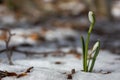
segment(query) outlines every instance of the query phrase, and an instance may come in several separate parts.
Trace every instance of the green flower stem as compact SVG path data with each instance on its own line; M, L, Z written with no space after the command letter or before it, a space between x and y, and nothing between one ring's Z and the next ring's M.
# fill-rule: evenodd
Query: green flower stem
M88 47L90 39L90 36L95 23L91 23L88 33L86 41L85 50L85 59L84 57L85 61L84 59L85 63L84 61L85 65L84 63L85 67L85 70L83 71L88 72L87 57L88 57Z
M95 22L94 22L90 24L90 29L89 27L88 35L90 32L90 35L95 24Z

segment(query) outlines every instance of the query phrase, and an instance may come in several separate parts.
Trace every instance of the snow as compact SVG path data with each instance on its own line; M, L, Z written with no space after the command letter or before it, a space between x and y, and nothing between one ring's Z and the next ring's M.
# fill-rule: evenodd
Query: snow
M53 30L49 30L44 34L43 34L39 31L42 30L40 28L36 29L30 29L32 28L28 29L29 28L25 29L17 28L18 29L13 29L12 28L11 33L16 35L12 36L10 43L10 45L17 45L27 43L32 45L37 44L37 40L36 39L32 39L31 35L35 33L36 33L38 38L41 37L42 34L47 42L48 41L53 41L57 40L58 41L62 44L63 44L67 43L63 40L65 40L65 38L69 37L73 37L74 38L78 36L78 33L74 30L70 29L66 29L60 28L54 30L53 28ZM4 41L0 39L0 44L3 45L4 43L3 44ZM4 36L3 35L0 35L0 36ZM1 34L1 30L0 33Z
M20 78L12 77L6 77L1 80L67 80L67 75L68 74L70 73L72 69L75 69L76 71L76 73L72 75L73 79L71 80L114 80L119 80L120 76L120 60L115 60L118 58L120 58L120 56L119 55L115 55L111 53L108 51L101 50L98 56L94 69L95 70L91 73L88 72L88 73L81 71L82 69L82 56L81 59L76 58L75 56L71 54L67 54L66 56L62 57L55 57L51 56L45 57L39 57L41 56L37 54L31 57L26 57L22 54L17 54L19 53L14 54L13 58L14 62L14 65L10 66L11 65L6 64L6 62L2 62L6 60L6 58L2 56L4 56L4 54L1 54L0 57L1 57L0 70L5 70L13 72L19 73L32 66L34 67L32 71L26 76ZM65 52L67 52L72 48L62 48L61 50ZM79 46L77 49L78 52L81 52L81 48ZM61 62L61 64L55 64L55 62ZM108 74L102 74L107 72L112 72ZM48 48L45 50L44 48L45 52ZM67 74L63 74L63 73L67 73ZM35 49L38 50L39 52L39 49ZM37 55L37 59L36 57ZM101 70L101 73L100 72Z
M70 36L75 37L77 34L77 32L71 29L60 28L55 30L51 30L47 32L46 31L45 39L49 41L58 40L65 39L65 38Z
M93 73L89 73L79 72L75 74L73 78L73 80L114 80L112 79L116 80L119 80L120 76L120 74L118 73L105 74Z
M27 74L29 75L21 78L9 77L3 78L3 80L27 80L25 79L30 80L41 80L39 79L46 80L66 80L64 75L60 73L53 70L51 70L44 68L34 68L32 72L29 74ZM5 68L11 69L9 68L13 69L10 71L15 71L16 70L17 72L23 71L21 70L26 69L22 66L13 66L15 67L11 66L13 67L8 67L7 65L7 68L5 64L4 67ZM20 71L18 71L18 70L19 70Z

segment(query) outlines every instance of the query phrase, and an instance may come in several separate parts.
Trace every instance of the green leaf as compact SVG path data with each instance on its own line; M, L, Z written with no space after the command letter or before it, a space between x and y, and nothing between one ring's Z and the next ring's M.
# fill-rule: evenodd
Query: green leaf
M83 36L81 36L82 47L83 57L83 68L85 71L85 42Z

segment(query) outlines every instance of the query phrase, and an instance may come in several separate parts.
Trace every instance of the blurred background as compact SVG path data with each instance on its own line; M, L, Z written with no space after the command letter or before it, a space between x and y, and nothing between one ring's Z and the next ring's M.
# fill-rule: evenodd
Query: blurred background
M120 54L120 0L0 0L0 28L6 28L11 30L11 33L15 33L15 36L13 36L10 42L10 46L18 46L27 47L34 46L48 48L52 48L70 47L75 48L81 46L80 37L82 34L85 38L89 27L89 22L87 16L89 10L94 11L96 15L96 23L93 32L91 36L90 49L97 40L98 39L100 40L102 45L101 48L104 49L108 50L114 53ZM0 31L0 47L2 48L3 44L4 46L4 41L7 37L7 33L2 31Z

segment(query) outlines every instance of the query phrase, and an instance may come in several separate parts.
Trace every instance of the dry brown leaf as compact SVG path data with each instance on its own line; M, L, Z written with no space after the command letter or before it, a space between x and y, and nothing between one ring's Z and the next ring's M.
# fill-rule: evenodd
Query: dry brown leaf
M27 73L22 73L18 75L17 74L17 78L23 77L27 75Z
M24 72L20 74L18 74L14 72L2 71L0 71L0 80L5 77L11 77L16 76L18 78L23 77L27 75L27 73L30 73L32 71L30 70L34 68L32 67L29 68Z
M72 74L68 74L67 77L67 79L72 79Z
M72 69L71 72L73 74L75 74L76 70L75 72L75 69Z
M27 69L25 73L30 73L32 71L30 70L34 68L35 67L31 67Z

